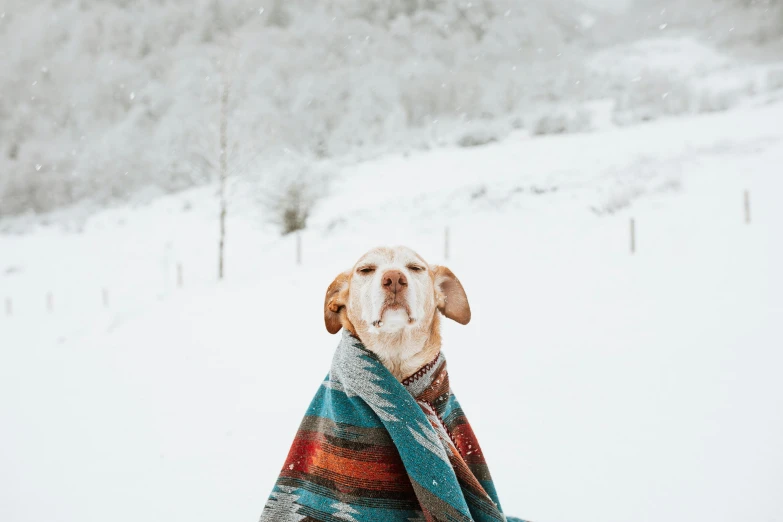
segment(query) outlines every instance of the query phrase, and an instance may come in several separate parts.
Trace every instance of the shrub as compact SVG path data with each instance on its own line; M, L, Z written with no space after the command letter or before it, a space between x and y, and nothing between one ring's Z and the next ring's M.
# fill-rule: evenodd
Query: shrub
M328 175L315 173L304 167L284 167L266 186L262 191L260 202L266 221L278 227L281 234L286 235L305 229L312 211L319 200L323 198L328 187Z

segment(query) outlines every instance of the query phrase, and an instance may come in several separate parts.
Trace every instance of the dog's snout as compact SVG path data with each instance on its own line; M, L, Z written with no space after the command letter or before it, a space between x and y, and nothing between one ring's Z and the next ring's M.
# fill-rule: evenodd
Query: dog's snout
M407 286L408 284L406 276L400 270L392 270L384 273L382 279L382 286L386 292L395 293L395 294Z

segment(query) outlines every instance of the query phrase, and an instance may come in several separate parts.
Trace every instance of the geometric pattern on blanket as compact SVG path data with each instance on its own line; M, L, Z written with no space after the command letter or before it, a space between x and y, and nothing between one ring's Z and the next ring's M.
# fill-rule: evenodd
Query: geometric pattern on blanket
M360 341L344 331L328 375L308 408L277 481L261 515L260 522L396 522L506 522L483 454L463 411L450 389L445 357L441 354L401 384ZM522 521L509 517L508 521Z

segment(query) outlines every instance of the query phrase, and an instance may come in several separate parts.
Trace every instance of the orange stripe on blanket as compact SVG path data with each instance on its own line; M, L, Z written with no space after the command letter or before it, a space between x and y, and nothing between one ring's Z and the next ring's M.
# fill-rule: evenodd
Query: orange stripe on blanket
M282 473L293 471L300 473L312 473L316 467L352 478L373 482L388 483L399 481L401 476L407 476L404 466L398 455L389 455L388 459L381 461L369 461L354 460L330 453L320 441L296 439L293 444Z
M391 459L398 459L398 453L396 447L392 445L386 446L363 445L363 449L353 449L332 444L329 438L324 433L300 430L296 436L296 440L315 442L319 443L324 450L332 454L346 458L367 462L387 462Z

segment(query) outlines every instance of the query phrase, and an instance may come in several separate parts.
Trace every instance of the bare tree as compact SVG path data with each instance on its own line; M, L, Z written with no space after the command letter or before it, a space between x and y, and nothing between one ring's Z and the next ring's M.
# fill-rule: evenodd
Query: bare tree
M231 87L231 76L224 66L222 78L222 86L220 102L220 131L219 182L219 204L220 208L219 219L219 260L218 277L221 281L224 277L224 260L226 228L227 202L227 196L226 192L228 176L228 138L227 134L228 126L228 105Z

